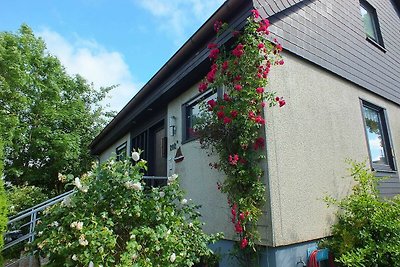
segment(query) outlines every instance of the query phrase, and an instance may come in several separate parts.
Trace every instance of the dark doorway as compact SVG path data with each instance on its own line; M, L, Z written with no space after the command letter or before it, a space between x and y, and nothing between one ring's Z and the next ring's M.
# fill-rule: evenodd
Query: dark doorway
M138 135L134 136L131 143L132 149L140 149L144 151L140 157L148 161L148 170L145 175L147 176L166 177L167 175L167 140L164 123L164 120L149 128ZM165 183L165 180L161 180L156 178L148 181L150 186L159 186Z

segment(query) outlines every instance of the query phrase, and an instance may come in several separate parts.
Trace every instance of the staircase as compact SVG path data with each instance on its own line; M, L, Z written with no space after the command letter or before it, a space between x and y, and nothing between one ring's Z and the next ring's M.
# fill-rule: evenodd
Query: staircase
M3 248L3 252L19 244L27 242L33 242L35 238L35 227L37 222L40 218L41 212L50 206L62 201L67 197L74 193L74 190L71 190L55 197L47 200L35 206L20 212L13 216L9 217L7 225L8 232L5 235L5 244ZM18 266L26 266L33 267L34 265L32 256L26 254L26 257L22 257L16 261L5 265L5 267Z

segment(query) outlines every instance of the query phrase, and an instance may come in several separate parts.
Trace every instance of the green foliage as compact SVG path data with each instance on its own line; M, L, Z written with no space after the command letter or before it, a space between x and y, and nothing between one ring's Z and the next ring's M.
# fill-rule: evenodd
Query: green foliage
M202 232L197 207L184 198L184 193L180 190L176 174L170 177L167 186L159 188L148 188L144 186L143 172L146 168L146 162L139 159L133 167L130 160L118 161L111 159L80 179L76 177L73 183L78 190L69 198L47 210L42 222L38 225L38 236L33 245L41 255L48 255L50 262L49 266L87 266L92 261L96 267L100 265L107 266L192 266L196 263L213 255L207 245L216 240L216 236L209 236Z
M69 76L57 58L49 54L42 39L35 37L31 29L26 25L22 25L18 33L0 32L0 118L0 126L3 130L0 134L5 142L5 165L4 172L6 180L20 186L26 182L30 185L35 185L50 190L62 190L62 185L57 179L58 172L71 173L77 176L90 169L92 159L88 150L88 145L105 124L105 113L99 104L111 88L103 88L97 91L80 76Z
M8 213L7 212L7 201L5 192L4 187L4 183L2 178L3 174L3 145L1 135L0 138L0 238L0 252L3 247L4 243L3 237L6 231ZM2 257L0 254L0 265L4 264L3 263Z
M253 10L254 16L249 18L242 32L234 32L233 44L231 48L219 46L215 43L209 44L212 65L210 71L199 86L199 91L224 89L224 96L216 100L211 100L203 105L201 115L195 126L196 133L199 137L203 148L210 149L210 154L218 153L218 161L212 164L213 167L224 172L226 176L223 182L218 185L222 192L226 194L231 208L232 220L235 231L240 239L240 249L249 251L251 254L256 248L256 244L259 239L257 223L262 213L262 208L265 203L265 185L262 178L263 174L260 162L265 159L265 130L264 106L284 106L285 102L281 97L275 98L276 93L266 89L268 82L268 74L272 65L282 65L283 61L280 55L281 45L272 43L267 40L269 20L259 20L257 11ZM222 31L218 28L227 29L227 25L216 22L215 26L220 35ZM245 264L249 264L247 257Z
M337 214L337 221L332 227L332 231L333 237L322 242L321 246L330 248L334 254L337 262L344 266L352 267L361 266L373 267L377 266L381 267L388 266L400 266L400 198L396 197L392 199L382 199L377 188L378 180L373 173L364 164L350 161L351 167L349 170L356 183L352 190L352 194L340 200L329 197L325 199L328 204L338 206L339 210Z
M8 202L8 208L9 216L15 215L19 212L29 208L38 204L48 199L48 195L40 188L35 186L29 186L25 185L19 186L13 186L13 185L6 188L6 194Z

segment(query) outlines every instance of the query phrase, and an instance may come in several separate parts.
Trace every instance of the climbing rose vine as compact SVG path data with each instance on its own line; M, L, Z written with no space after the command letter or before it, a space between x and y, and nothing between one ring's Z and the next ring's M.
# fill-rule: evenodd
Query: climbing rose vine
M261 19L257 11L253 10L242 32L233 31L233 45L231 49L218 45L217 41L219 36L227 31L228 25L218 22L214 24L214 28L217 32L217 39L208 45L210 59L212 63L209 72L201 82L198 88L200 92L223 90L223 95L217 99L212 99L203 104L202 111L195 128L203 148L211 149L219 155L218 161L210 164L213 168L223 171L226 176L223 182L217 182L218 189L227 195L229 205L231 209L231 220L235 231L239 238L238 247L243 250L253 251L258 240L257 223L262 213L262 207L265 203L265 186L262 180L263 172L260 166L260 161L265 158L265 135L263 131L266 120L264 116L264 108L277 105L281 107L285 105L285 100L266 88L268 81L268 75L272 66L284 64L280 54L282 47L275 38L273 43L267 40L269 21L265 19Z

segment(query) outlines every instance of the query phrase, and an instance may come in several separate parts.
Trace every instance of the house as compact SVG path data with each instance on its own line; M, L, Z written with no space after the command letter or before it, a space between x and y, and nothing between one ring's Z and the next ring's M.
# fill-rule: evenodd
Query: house
M388 198L400 192L400 183L397 165L400 161L400 8L398 0L227 0L211 17L166 63L95 139L91 145L91 152L103 161L113 153L126 153L133 148L140 148L145 151L143 157L149 161L149 175L164 176L179 173L182 185L189 197L202 206L201 211L207 232L225 232L225 240L218 244L224 251L230 248L235 235L229 220L229 210L224 196L217 191L216 182L224 176L207 167L210 160L190 133L191 117L198 107L199 93L197 85L207 72L210 65L206 44L214 39L213 23L217 20L227 21L232 26L238 28L243 26L252 9L257 9L262 17L270 19L271 38L278 38L284 48L283 56L286 64L271 71L269 87L285 97L287 104L283 109L269 109L265 110L266 126L266 150L265 179L268 203L259 227L262 237L261 266L301 266L301 259L306 260L307 248L311 247L320 239L330 234L329 228L334 219L333 211L327 208L322 199L325 195L343 196L349 192L351 181L341 178L347 174L345 159L366 160L377 175L390 177L379 185L382 195ZM224 257L219 266L235 266ZM221 42L228 42L230 36L221 36Z

